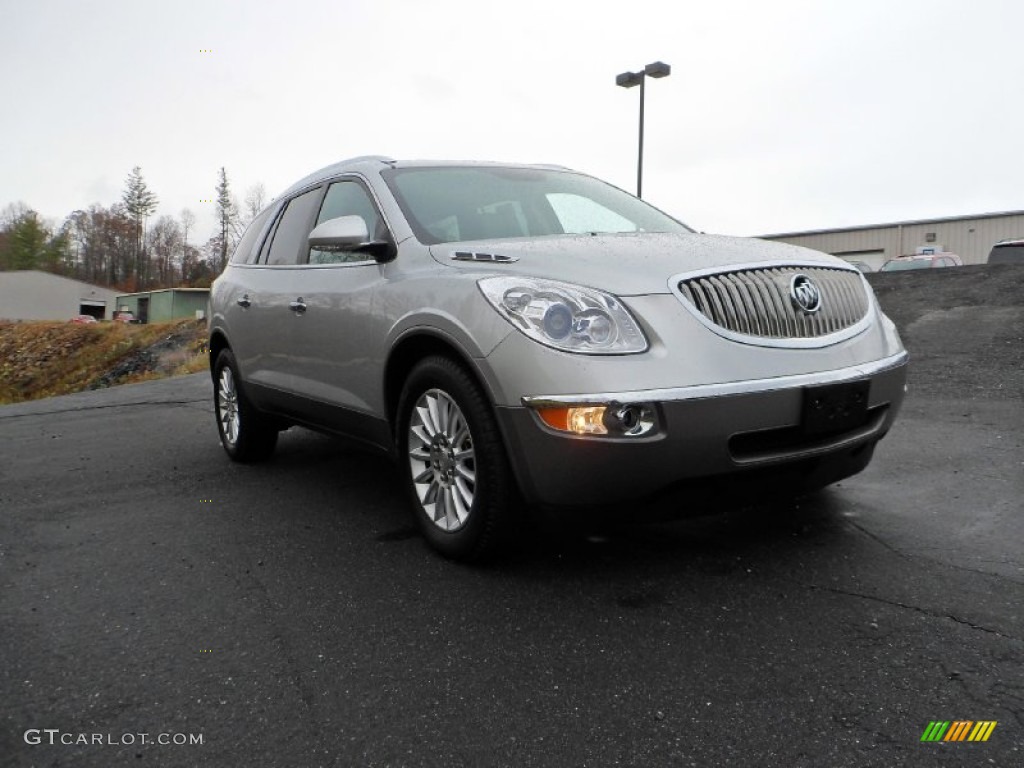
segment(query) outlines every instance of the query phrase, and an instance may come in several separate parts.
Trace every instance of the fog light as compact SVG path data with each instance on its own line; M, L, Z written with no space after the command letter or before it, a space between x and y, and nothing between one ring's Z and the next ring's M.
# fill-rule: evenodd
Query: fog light
M660 428L655 403L621 403L566 405L555 404L546 399L533 402L524 397L524 403L532 408L546 425L556 430L583 436L607 436L612 439L649 437L658 433Z
M571 432L582 435L607 435L608 431L604 423L604 418L606 410L606 406L580 406L571 407L538 408L537 412L545 424L560 431Z
M569 429L578 434L586 434L603 435L609 432L604 424L605 406L569 407L568 421Z
M613 415L622 431L627 433L637 428L641 421L642 414L642 410L640 406L631 405L619 407L615 410Z
M657 422L654 408L651 404L639 403L637 404L617 405L610 410L608 416L608 424L612 431L630 437L639 437L650 434L655 430Z

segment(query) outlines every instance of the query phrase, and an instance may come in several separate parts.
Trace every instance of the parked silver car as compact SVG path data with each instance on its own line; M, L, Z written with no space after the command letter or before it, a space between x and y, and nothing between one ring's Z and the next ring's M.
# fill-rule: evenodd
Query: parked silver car
M628 518L653 494L678 498L675 491L707 487L756 492L771 484L793 494L827 485L862 470L895 418L904 394L906 354L894 325L883 315L860 271L839 259L799 247L742 238L702 235L624 191L561 167L407 162L369 156L332 165L296 183L255 218L211 291L210 346L217 423L225 450L235 461L261 461L273 452L279 430L294 425L351 435L396 457L420 528L432 545L451 558L476 559L491 553L530 508L618 506Z

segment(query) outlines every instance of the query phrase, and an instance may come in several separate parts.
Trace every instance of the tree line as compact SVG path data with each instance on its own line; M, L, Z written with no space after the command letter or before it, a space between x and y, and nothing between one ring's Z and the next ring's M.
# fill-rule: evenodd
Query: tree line
M47 223L37 212L20 202L8 205L0 214L0 270L41 270L124 291L135 291L175 287L207 287L221 271L246 226L266 203L263 185L257 184L250 188L241 207L233 196L225 168L220 169L215 190L217 225L215 233L203 242L195 241L196 216L187 207L177 216L161 215L150 221L157 208L158 198L145 182L140 167L136 166L129 174L120 200L108 206L97 204L71 212L60 224Z

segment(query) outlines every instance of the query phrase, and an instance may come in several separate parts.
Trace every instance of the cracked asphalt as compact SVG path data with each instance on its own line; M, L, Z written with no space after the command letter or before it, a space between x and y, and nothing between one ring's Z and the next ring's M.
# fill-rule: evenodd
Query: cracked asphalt
M910 392L902 417L865 473L797 504L646 527L571 533L537 542L490 569L459 566L437 557L412 533L394 469L385 459L300 429L283 434L275 462L257 468L231 465L217 443L208 377L198 375L0 408L0 764L7 766L757 766L1019 766L1024 764L1024 414L1019 398L942 399ZM919 737L933 720L998 721L988 742L922 743ZM147 744L140 734L201 734L202 745Z

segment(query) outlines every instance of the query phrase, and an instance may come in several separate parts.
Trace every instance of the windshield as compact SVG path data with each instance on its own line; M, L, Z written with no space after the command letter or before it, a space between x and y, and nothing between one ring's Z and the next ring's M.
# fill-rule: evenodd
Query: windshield
M894 260L890 261L883 265L881 271L898 271L922 269L929 268L931 265L928 260L918 259L913 260L899 261Z
M567 234L645 232L692 232L685 225L627 193L594 178L568 171L527 168L477 167L413 167L386 170L382 173L418 240L426 244Z

